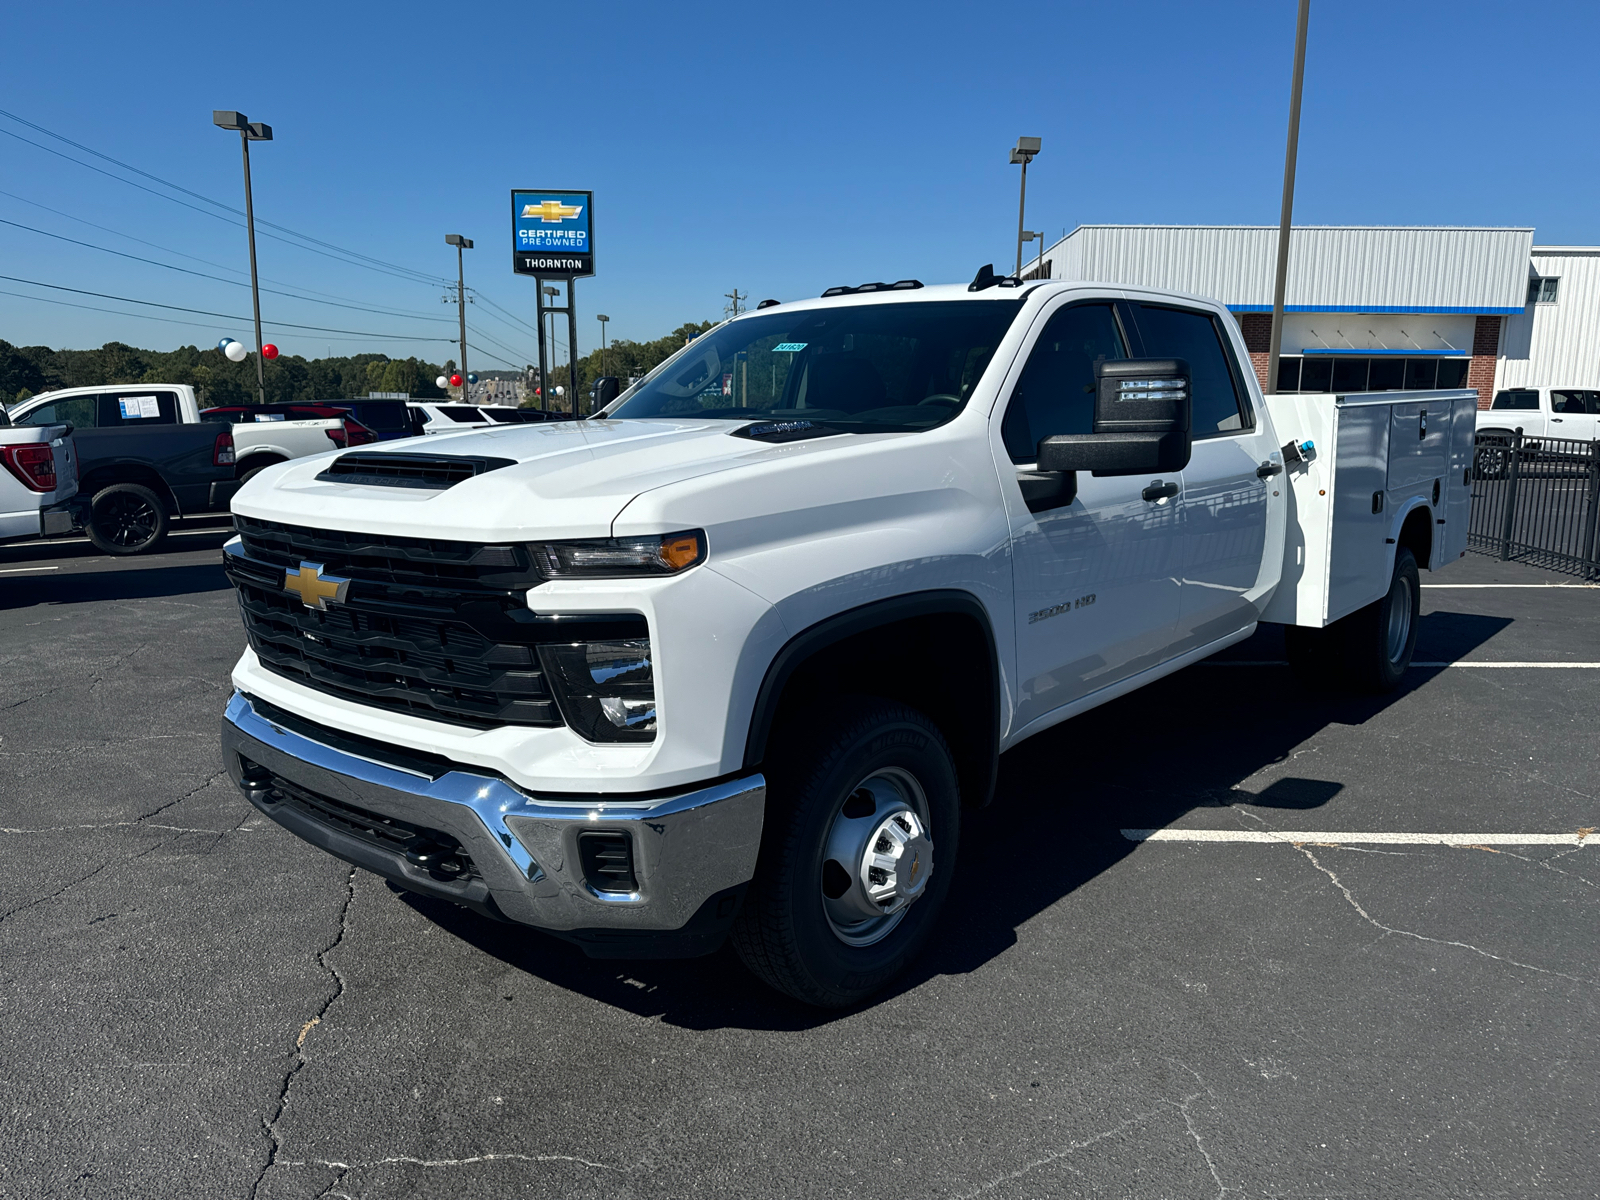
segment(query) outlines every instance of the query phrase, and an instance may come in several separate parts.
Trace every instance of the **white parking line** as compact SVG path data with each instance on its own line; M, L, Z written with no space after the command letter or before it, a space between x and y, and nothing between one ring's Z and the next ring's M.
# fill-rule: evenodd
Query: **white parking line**
M1555 588L1578 589L1600 589L1600 584L1590 583L1471 583L1467 584L1421 584L1422 589L1452 589L1456 590L1477 589L1548 589Z
M1600 669L1600 662L1471 661L1444 662L1440 661L1413 661L1410 665L1415 668L1526 669ZM1210 659L1198 665L1225 667L1282 667L1290 665L1286 660L1224 660Z
M1570 833L1479 833L1467 834L1395 832L1221 830L1164 828L1160 829L1122 829L1121 834L1127 840L1137 842L1334 844L1431 845L1463 846L1528 845L1577 846L1600 845L1600 840L1589 830Z
M9 573L22 573L60 570L59 566L39 566L35 567L4 569L0 569L0 574Z

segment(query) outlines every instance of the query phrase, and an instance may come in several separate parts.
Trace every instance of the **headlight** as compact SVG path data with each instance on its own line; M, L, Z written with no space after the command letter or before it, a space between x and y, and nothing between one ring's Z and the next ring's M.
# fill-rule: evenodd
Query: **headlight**
M704 531L693 530L669 534L640 537L556 541L532 544L531 548L536 566L548 578L579 577L597 578L666 575L678 573L703 561L707 555Z
M653 740L657 728L651 644L647 638L540 646L545 670L569 725L589 741L636 742Z

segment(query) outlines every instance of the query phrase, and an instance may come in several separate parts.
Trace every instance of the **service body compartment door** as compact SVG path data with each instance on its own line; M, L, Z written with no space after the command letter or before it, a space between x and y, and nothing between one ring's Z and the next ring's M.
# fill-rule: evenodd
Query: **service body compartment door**
M1465 555L1470 525L1472 486L1469 472L1474 461L1477 406L1475 397L1453 401L1448 466L1443 498L1437 514L1445 523L1435 525L1435 543L1439 549L1429 567L1435 570L1446 566Z
M1391 419L1391 405L1381 403L1349 404L1339 402L1333 476L1326 620L1330 623L1384 596L1390 585L1390 554L1385 539L1388 527L1385 497L1391 454L1391 429L1399 429L1417 441L1415 405L1409 427L1398 418Z
M1453 426L1450 400L1398 402L1390 409L1390 427L1387 489L1395 499L1419 486L1430 486L1435 479L1442 481L1447 469Z

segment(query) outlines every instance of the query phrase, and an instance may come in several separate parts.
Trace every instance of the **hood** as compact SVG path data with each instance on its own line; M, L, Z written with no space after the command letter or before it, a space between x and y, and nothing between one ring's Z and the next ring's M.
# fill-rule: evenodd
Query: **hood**
M247 516L295 524L414 536L430 531L459 540L515 540L530 537L609 537L614 518L635 497L646 491L709 473L849 438L772 445L730 435L749 422L652 418L499 426L363 446L360 453L439 454L513 459L515 465L497 468L439 491L320 481L316 477L340 452L298 459L265 470L237 493L232 509Z

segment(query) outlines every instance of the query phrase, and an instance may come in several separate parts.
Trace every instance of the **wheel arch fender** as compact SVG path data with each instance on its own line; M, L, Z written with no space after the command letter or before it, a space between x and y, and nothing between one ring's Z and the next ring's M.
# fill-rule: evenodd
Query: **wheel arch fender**
M805 694L827 689L824 675L842 691L888 696L925 712L940 728L955 755L963 798L969 806L985 806L993 796L1000 739L1002 677L997 644L988 610L975 594L957 589L923 591L873 602L827 617L790 638L768 664L755 698L742 761L748 769L762 763L783 707ZM953 638L944 655L925 644L928 637L944 634ZM915 667L898 679L885 678L881 668L898 664ZM854 671L847 657L858 654L865 660Z
M273 448L250 449L236 464L236 477L241 478L248 471L289 461L289 456Z
M175 496L160 473L151 466L135 462L100 463L79 480L79 495L92 500L94 494L107 487L122 483L142 485L153 491L167 507L170 515L180 515L181 509Z
M1410 549L1420 569L1431 569L1431 554L1434 541L1434 510L1424 496L1414 496L1396 510L1391 525L1389 539L1392 544L1388 558L1389 569L1392 573L1397 552L1401 546Z

